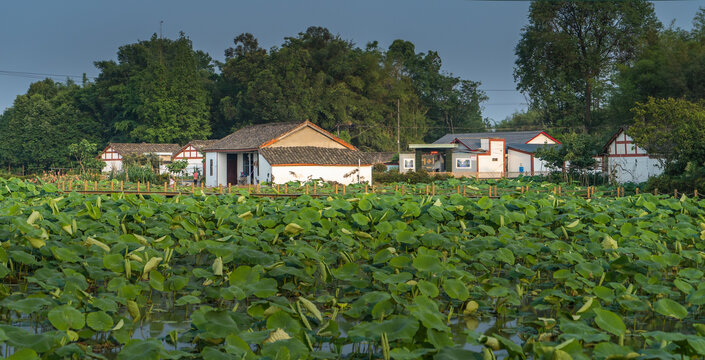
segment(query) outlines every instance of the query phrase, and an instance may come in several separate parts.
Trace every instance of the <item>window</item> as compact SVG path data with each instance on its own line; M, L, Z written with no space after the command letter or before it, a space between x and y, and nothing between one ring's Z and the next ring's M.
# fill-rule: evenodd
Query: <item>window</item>
M404 159L403 166L404 164L404 169L414 169L414 159Z
M472 162L470 158L457 158L456 161L456 168L471 168L472 166Z
M213 176L213 159L210 159L210 176Z
M498 161L498 158L492 158L493 163L494 162Z

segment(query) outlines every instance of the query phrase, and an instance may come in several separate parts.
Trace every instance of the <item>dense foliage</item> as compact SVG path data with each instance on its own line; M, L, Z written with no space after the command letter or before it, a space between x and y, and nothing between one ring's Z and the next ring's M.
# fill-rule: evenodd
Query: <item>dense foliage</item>
M116 61L96 61L100 73L95 81L63 84L47 80L32 84L27 94L18 96L14 104L0 116L0 166L31 166L37 169L71 166L67 145L85 139L102 147L108 142L155 142L184 144L193 139L220 138L243 126L270 122L310 120L344 138L364 150L386 151L397 150L397 119L400 123L400 148L405 149L407 143L430 141L447 132L484 130L487 125L481 114L481 104L488 98L478 88L480 83L458 78L441 70L441 58L437 52L417 53L412 43L398 39L386 51L373 42L361 48L321 27L312 27L296 36L286 38L281 46L268 50L262 49L252 34L241 34L234 39L235 47L227 49L225 63L214 62L208 54L193 48L191 41L183 34L175 40L156 37L119 47Z
M165 198L160 196L59 194L52 185L37 186L14 180L0 180L0 234L5 240L0 248L0 340L4 357L14 352L18 358L62 359L106 356L118 352L118 359L194 358L283 358L486 359L495 357L549 359L627 358L666 359L705 355L701 305L705 304L705 286L702 280L705 203L697 200L656 197L647 194L618 198L598 196L590 200L532 192L498 199L381 194L269 199L235 195Z

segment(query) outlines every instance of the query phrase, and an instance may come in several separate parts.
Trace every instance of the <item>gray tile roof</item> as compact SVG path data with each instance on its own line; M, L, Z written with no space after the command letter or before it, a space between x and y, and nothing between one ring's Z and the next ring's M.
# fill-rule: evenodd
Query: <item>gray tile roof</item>
M494 132L468 133L447 134L434 142L435 144L450 143L457 138L467 145L479 149L480 139L485 138L500 138L505 139L506 145L520 144L524 144L541 133L541 130L533 130L535 131Z
M200 151L207 147L212 145L215 144L215 143L220 140L191 140L184 148L188 146L189 145L193 146L195 149Z
M511 144L506 147L521 150L527 152L534 153L537 149L545 147L550 148L554 148L559 149L562 145L560 144Z
M179 144L166 144L144 143L110 143L109 146L122 155L133 154L160 153L168 153L172 155L177 152L182 148Z
M269 123L244 127L206 147L205 150L239 150L256 149L265 143L286 133L294 129L304 122L281 122L279 123Z
M394 152L364 152L364 154L369 163L374 164L383 163L387 163L392 162L397 153Z
M356 150L331 148L311 147L266 147L259 149L259 153L272 165L299 164L324 165L353 165L357 166L359 163L363 165L371 165L365 153Z

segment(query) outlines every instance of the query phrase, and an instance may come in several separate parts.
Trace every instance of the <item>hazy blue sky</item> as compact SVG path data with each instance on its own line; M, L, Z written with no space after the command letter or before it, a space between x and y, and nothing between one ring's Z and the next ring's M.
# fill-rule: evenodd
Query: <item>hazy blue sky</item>
M167 1L130 0L110 1L84 0L80 1L24 1L4 2L0 7L0 111L11 105L17 95L25 92L29 84L36 79L2 73L8 71L76 75L97 76L93 61L114 59L119 46L148 38L159 31L159 21L164 20L163 33L165 37L176 37L179 31L184 31L198 49L206 51L215 59L222 60L224 50L232 45L232 38L243 32L253 33L265 48L280 45L286 36L292 36L313 25L325 27L360 46L376 39L384 49L396 38L412 41L419 51L436 50L442 58L444 70L462 78L480 81L491 99L485 104L484 115L495 120L501 120L515 111L526 108L524 96L515 91L513 76L514 48L520 36L520 30L527 23L528 1L404 0L319 0L198 1L173 0ZM705 6L705 0L695 1L663 1L654 3L657 15L666 27L675 19L675 26L689 29L694 15L700 6ZM54 77L62 81L66 77Z

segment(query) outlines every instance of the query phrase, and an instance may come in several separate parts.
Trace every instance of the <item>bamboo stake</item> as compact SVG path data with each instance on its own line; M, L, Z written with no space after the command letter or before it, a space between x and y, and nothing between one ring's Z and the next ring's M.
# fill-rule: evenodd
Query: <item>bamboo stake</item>
M463 196L466 196L467 185L463 185Z
M166 181L164 183L164 192L166 193L168 190L168 185Z
M148 181L147 184L147 192L150 192L151 190L151 182Z
M228 185L228 193L230 194L232 192L231 189L231 183L226 184Z
M365 194L369 193L368 192L368 186L366 182L365 187Z
M677 198L678 196L678 190L676 189L674 189L674 198Z
M84 191L87 191L88 187L88 183L87 180L84 180Z
M404 195L405 190L405 186L403 185L402 184L401 190L401 194Z
M372 193L375 193L375 186L373 183L372 188Z
M343 184L343 195L347 194L346 193L346 186L347 185Z
M427 183L426 188L426 195L430 194L429 193L429 186Z
M196 184L192 183L192 187L191 191L192 189L192 194L195 194L195 185Z
M97 181L94 181L94 191L97 191L98 189Z
M336 182L335 187L335 194L338 194L338 185Z
M432 183L432 195L435 196L435 183L436 182Z
M640 188L636 187L635 192L636 195L640 194L639 193L639 189Z
M256 187L256 193L260 193L260 184L257 184Z
M399 191L398 190L398 186L399 185L395 184L395 192Z
M488 191L488 197L490 197L491 199L492 195L492 186L490 185L488 189L489 193Z
M306 183L306 193L308 196L309 192L309 185L310 184Z
M698 196L698 190L696 189L694 189L694 198L696 198L697 200Z
M285 194L288 194L288 184L289 183L285 184Z
M137 185L137 191L139 194L140 190L140 183L138 180Z
M120 191L123 192L124 190L124 183L121 179L120 184Z
M113 181L110 181L110 190L112 193L114 189L114 185Z

